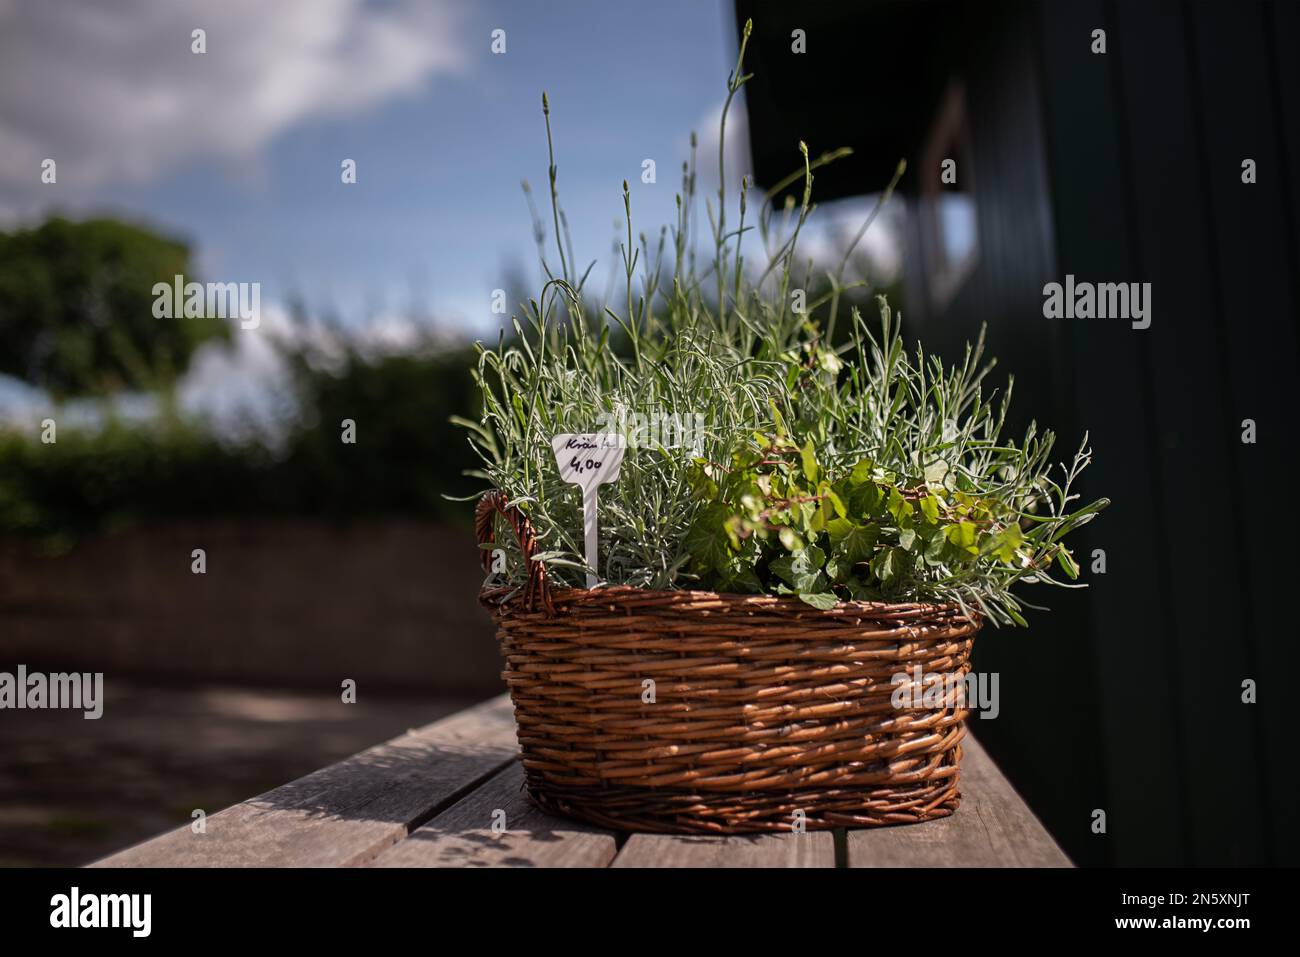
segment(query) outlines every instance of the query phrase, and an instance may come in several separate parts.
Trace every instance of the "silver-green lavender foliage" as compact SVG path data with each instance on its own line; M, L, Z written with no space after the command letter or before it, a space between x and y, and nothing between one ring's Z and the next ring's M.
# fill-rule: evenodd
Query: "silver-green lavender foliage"
M907 353L882 299L882 328L874 330L852 309L847 345L830 348L843 293L868 283L843 279L851 254L902 176L902 165L834 271L824 276L827 292L795 313L790 292L814 286L811 262L799 270L798 236L810 213L814 170L846 154L843 149L812 159L800 143L801 168L755 201L745 180L737 185L737 223L728 223L724 156L718 148L719 192L704 201L713 255L698 264L692 232L696 225L696 140L683 170L676 221L652 242L642 233L634 242L630 196L624 182L623 294L600 310L591 308L585 285L592 268L577 272L560 201L548 102L543 95L549 157L550 229L534 213L534 230L546 282L494 348L481 346L476 376L484 402L479 422L462 421L483 461L482 476L528 514L553 580L580 586L584 572L580 491L559 478L550 441L556 433L602 431L633 413L701 417L704 426L691 448L628 448L618 482L600 487L600 579L649 588L703 588L714 583L693 560L687 537L707 502L691 482L703 462L725 467L739 449L787 427L802 442L811 438L822 470L844 475L865 457L899 478L899 485L954 489L994 502L1024 521L1027 555L1057 557L1068 572L1074 565L1059 540L1107 504L1103 500L1071 513L1071 484L1090 458L1082 444L1069 464L1052 469L1052 434L1031 429L1018 443L1001 435L1011 383L1000 398L984 389L982 342L968 348L963 364L950 368L919 349ZM899 600L957 601L1002 622L1024 623L1012 585L1035 581L1059 584L1043 561L922 562ZM749 77L742 72L747 28L722 115L721 145L732 99ZM522 582L522 563L514 540L503 534L511 580ZM802 201L774 208L773 197L802 180ZM746 255L757 239L759 256Z

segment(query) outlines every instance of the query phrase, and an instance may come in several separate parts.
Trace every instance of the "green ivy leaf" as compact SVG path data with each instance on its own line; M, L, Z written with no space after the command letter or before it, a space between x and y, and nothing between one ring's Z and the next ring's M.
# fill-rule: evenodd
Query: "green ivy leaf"
M732 516L729 507L723 503L713 503L699 512L687 533L685 544L697 569L710 572L723 572L727 570L733 554L725 527Z
M738 515L732 515L723 523L723 528L729 543L733 551L740 551L742 544L742 534L745 529L745 523L743 517Z
M800 452L801 460L804 476L812 486L817 483L820 472L817 462L812 440L808 439Z
M821 567L825 564L825 553L816 546L810 546L790 555L782 556L772 561L769 566L771 571L797 592L815 592L824 590L827 583Z
M949 526L945 531L948 541L957 548L974 555L978 555L979 550L976 544L978 531L977 527L972 522L962 521L955 525Z
M812 536L819 534L822 529L817 527L814 523L821 510L817 502L801 502L798 506L799 523L801 528Z
M825 490L826 502L827 500L837 516L842 519L847 516L847 509L844 503L838 494L832 489L828 487Z
M874 525L858 525L846 519L837 519L828 524L828 533L831 544L837 554L842 556L851 563L867 562L871 557L879 536L879 528Z
M787 433L786 425L784 419L779 410L774 399L769 399L769 404L772 414L778 437L784 437Z
M850 472L849 479L851 485L856 486L870 482L874 463L869 459L864 458L858 461Z
M881 508L884 501L884 496L882 491L874 482L868 481L853 489L850 494L849 507L850 514L856 517L873 517L881 514Z
M861 580L857 578L853 578L846 584L851 597L857 601L878 601L882 600L882 596L879 591L871 587Z
M817 492L821 496L820 501L816 503L816 513L810 521L810 529L816 534L822 533L826 528L829 522L837 518L829 487L823 482Z
M744 565L740 567L733 566L732 570L719 580L718 587L719 591L743 594L755 594L762 593L764 589L762 582L751 565Z
M936 529L926 544L923 555L927 564L932 565L942 564L944 548L947 543L946 535Z
M996 536L993 554L1000 560L1011 565L1016 562L1019 548L1023 541L1023 535L1019 526L1013 523Z
M688 485L697 498L704 500L712 500L718 498L719 488L717 484L707 473L704 460L695 460L687 472L687 479Z
M938 498L933 495L927 495L919 502L922 515L927 523L932 525L938 522L940 510Z
M882 583L887 583L898 576L902 571L907 554L896 548L888 548L880 551L871 562L871 570L874 576Z
M923 471L923 479L928 484L942 484L950 470L948 464L942 460L936 460L925 467Z
M888 498L888 512L897 520L901 520L903 515L910 515L911 511L911 506L897 488L890 487Z
M855 527L856 524L846 518L836 518L827 523L827 532L832 546L837 546L842 539Z
M798 596L800 600L813 607L820 610L830 610L837 604L838 600L836 596L830 592L808 593L800 592Z

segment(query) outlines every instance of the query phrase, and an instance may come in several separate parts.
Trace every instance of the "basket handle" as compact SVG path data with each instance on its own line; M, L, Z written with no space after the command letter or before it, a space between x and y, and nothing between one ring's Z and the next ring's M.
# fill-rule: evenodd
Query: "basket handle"
M536 549L536 536L530 521L518 508L510 505L508 497L503 491L493 490L484 494L477 504L475 512L475 529L484 571L490 571L492 559L491 552L485 548L495 542L494 520L497 513L501 514L510 525L519 544L527 572L523 598L528 611L534 610L538 596L548 615L554 615L555 611L544 564L533 560Z

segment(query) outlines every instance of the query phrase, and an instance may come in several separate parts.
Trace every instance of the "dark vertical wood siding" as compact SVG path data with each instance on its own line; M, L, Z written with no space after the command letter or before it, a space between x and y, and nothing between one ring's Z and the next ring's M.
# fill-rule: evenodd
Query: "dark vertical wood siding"
M1145 839L1164 858L1177 855L1180 842L1176 813L1178 789L1176 729L1168 722L1142 723L1133 716L1170 711L1172 694L1166 677L1159 572L1163 546L1152 521L1154 497L1146 453L1148 429L1143 387L1142 334L1117 321L1044 319L1041 286L1036 321L1059 324L1071 370L1074 423L1088 429L1097 459L1083 486L1088 497L1106 493L1115 503L1089 530L1080 556L1090 588L1092 647L1097 666L1107 764L1107 789L1096 793L1096 808L1106 812L1106 834L1090 838L1104 845L1112 862L1123 862L1122 851L1154 817L1156 823ZM1089 31L1103 22L1099 3L1080 3L1044 17L1042 65L1058 254L1055 280L1063 282L1067 274L1091 281L1133 281L1121 171L1122 145L1113 119L1114 93L1106 59L1089 54ZM1092 573L1094 549L1106 552L1107 574Z
M1154 323L1144 332L1113 320L1069 320L1078 417L1093 429L1100 461L1091 482L1117 499L1096 533L1109 541L1110 573L1092 596L1105 715L1111 834L1115 863L1232 864L1295 860L1295 763L1285 756L1285 691L1277 682L1296 627L1283 619L1284 563L1266 560L1280 532L1264 499L1292 469L1295 402L1286 400L1296 372L1292 183L1276 117L1285 114L1281 83L1269 72L1282 31L1263 4L1147 2L1041 5L1043 76L1060 271L1093 281L1151 281ZM1242 704L1241 683L1247 677L1261 682L1260 705ZM1241 419L1260 422L1259 445L1241 444ZM1250 156L1260 165L1257 185L1241 183L1241 161ZM1107 29L1108 53L1090 53L1091 30Z
M1230 419L1227 452L1240 494L1234 512L1239 531L1235 564L1216 563L1225 579L1235 570L1244 598L1231 625L1218 634L1224 680L1213 687L1217 702L1225 691L1236 695L1232 711L1252 718L1254 742L1239 741L1239 753L1224 753L1222 767L1247 769L1253 743L1261 793L1260 836L1268 853L1297 860L1297 777L1295 761L1288 756L1287 691L1281 678L1299 630L1284 600L1289 562L1279 560L1276 520L1286 514L1269 503L1273 491L1289 498L1288 480L1295 475L1297 351L1294 261L1287 246L1294 235L1294 209L1288 201L1296 184L1289 181L1278 120L1280 91L1270 68L1278 35L1267 14L1275 7L1256 4L1188 6L1190 65L1196 70L1194 94L1202 117L1201 160L1208 221L1215 224L1212 249L1218 264L1218 301L1226 372L1223 395ZM1259 705L1243 706L1238 698L1244 676L1262 683ZM1241 420L1254 418L1260 431L1257 445L1240 443ZM1260 170L1257 184L1241 183L1243 157L1255 158ZM1287 36L1287 59L1300 50L1300 33ZM1250 848L1229 848L1241 856Z

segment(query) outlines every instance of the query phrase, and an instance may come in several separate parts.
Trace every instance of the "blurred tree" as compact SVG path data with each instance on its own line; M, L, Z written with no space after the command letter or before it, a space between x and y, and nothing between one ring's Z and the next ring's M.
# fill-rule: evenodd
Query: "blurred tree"
M153 286L180 274L191 280L188 246L140 227L109 218L76 222L56 216L38 227L0 234L0 371L49 390L55 396L109 393L121 389L153 389L165 387L184 370L196 346L205 339L230 334L225 323L204 318L156 319L153 314Z

